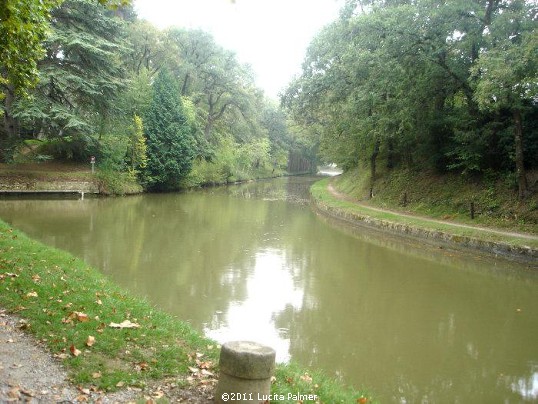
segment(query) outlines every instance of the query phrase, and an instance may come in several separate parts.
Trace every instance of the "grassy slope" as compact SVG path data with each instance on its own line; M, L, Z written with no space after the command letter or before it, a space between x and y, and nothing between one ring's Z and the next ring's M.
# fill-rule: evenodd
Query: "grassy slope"
M423 234L423 237L433 237L447 240L451 239L456 243L465 245L467 240L477 240L472 245L478 246L482 249L492 249L484 246L490 243L501 243L501 245L511 246L516 249L522 248L524 250L528 248L538 249L538 240L518 237L514 235L508 235L493 233L478 229L454 226L450 223L438 223L429 221L419 217L402 216L396 212L375 210L367 206L348 200L338 199L328 191L329 178L317 182L311 188L311 193L319 208L346 220L361 221L382 229L408 234ZM452 235L444 238L443 235Z
M143 192L142 187L127 173L121 173L96 169L96 173L92 175L90 164L86 164L50 161L49 162L33 163L7 164L0 164L0 187L6 189L17 189L22 184L27 190L56 188L50 186L50 184L75 181L95 183L101 194L110 195L115 195L134 194Z
M58 182L76 181L91 182L97 185L101 194L108 195L116 195L135 194L144 192L143 187L126 172L116 172L97 168L94 175L91 171L90 164L73 163L53 161L34 163L6 164L0 163L0 189L20 189L21 185L27 189L49 189L51 183ZM200 170L199 164L183 182L181 187L190 188L212 185L219 185L256 179L272 178L282 176L286 174L283 170L263 167L243 172L237 172L232 176L228 176L219 171L220 167L208 163L204 163L205 170Z
M26 321L24 327L47 345L53 354L62 359L75 383L105 390L113 390L120 386L144 386L148 381L171 377L183 383L193 368L204 369L214 373L218 371L218 351L216 343L201 336L187 324L153 307L145 301L134 297L122 290L97 271L66 252L46 246L29 238L0 220L0 306L16 313ZM304 369L294 365L278 365L272 393L286 395L290 393L317 394L323 403L354 402L363 395L317 373L308 375ZM140 328L129 328L119 329L111 327L110 323L122 323L125 319L137 324ZM95 338L95 343L88 345L90 335Z
M458 174L448 174L442 176L427 172L408 170L381 171L374 187L374 198L368 200L369 186L369 170L365 168L349 171L336 180L334 185L336 189L372 206L399 210L408 213L413 213L444 220L473 225L487 226L538 234L538 192L522 203L518 201L515 189L502 180L479 181L466 178ZM470 219L470 207L472 201L475 206L475 220ZM407 205L403 206L404 193L407 193Z

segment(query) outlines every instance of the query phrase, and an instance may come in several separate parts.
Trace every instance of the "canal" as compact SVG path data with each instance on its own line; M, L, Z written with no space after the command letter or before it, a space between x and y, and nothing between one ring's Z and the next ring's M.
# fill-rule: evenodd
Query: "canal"
M308 202L308 189L315 177L295 177L181 193L78 200L0 200L0 217L34 238L76 254L133 293L145 297L160 308L188 321L197 329L219 342L249 338L275 347L278 361L294 361L304 366L320 369L354 387L367 389L383 403L494 402L516 403L538 401L538 274L527 266L467 253L461 253L338 223L314 214Z

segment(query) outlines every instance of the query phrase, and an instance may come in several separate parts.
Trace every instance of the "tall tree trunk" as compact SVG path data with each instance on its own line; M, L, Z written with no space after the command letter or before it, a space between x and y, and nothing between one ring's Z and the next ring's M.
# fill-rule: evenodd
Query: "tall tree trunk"
M204 134L205 138L209 143L210 141L211 133L212 131L215 119L215 113L214 111L215 107L215 103L213 100L213 94L210 94L208 98L208 105L207 118L204 130Z
M389 169L393 169L395 165L395 158L394 143L391 137L387 141L387 168Z
M380 144L379 140L376 140L374 145L374 149L370 158L371 177L370 180L370 198L373 198L374 195L373 190L374 185L376 178L376 160L379 153L379 148Z
M8 85L7 87L4 87L5 91L4 92L5 96L4 100L3 129L3 135L0 139L0 144L13 139L18 135L18 123L16 119L12 116L12 109L13 103L15 99L15 92L12 86ZM5 148L6 144L0 146L0 161L5 161L8 157L6 154Z
M204 136L205 138L209 143L210 139L213 125L213 121L209 115L204 129Z
M518 184L518 195L520 200L526 197L528 192L528 187L525 169L524 165L523 142L523 138L522 121L520 109L513 109L514 129L515 157L516 168L516 172Z
M187 95L188 85L190 77L190 75L188 72L185 76L182 87L181 92L182 95L185 96Z

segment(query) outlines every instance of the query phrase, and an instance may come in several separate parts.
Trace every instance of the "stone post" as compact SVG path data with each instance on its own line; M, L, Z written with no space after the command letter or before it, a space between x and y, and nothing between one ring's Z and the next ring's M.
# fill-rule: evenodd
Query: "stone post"
M275 350L270 347L259 344L255 342L245 341L232 341L224 344L221 349L219 364L220 372L219 380L215 395L215 403L223 403L227 402L238 403L262 403L269 399L271 383L271 378L274 372L276 355Z

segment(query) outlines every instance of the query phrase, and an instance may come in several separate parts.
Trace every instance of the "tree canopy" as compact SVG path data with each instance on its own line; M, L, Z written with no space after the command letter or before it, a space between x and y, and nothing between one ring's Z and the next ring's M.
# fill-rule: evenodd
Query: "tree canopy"
M387 168L401 166L478 175L494 172L512 176L522 199L530 192L526 172L538 165L537 86L537 36L535 28L538 11L533 1L523 0L348 0L335 21L325 27L310 43L301 74L292 81L280 100L284 110L263 96L249 67L239 62L234 53L218 45L210 34L202 31L174 28L162 31L137 18L131 5L122 0L53 0L33 1L7 0L0 5L0 84L3 96L0 156L2 160L63 158L84 161L91 155L98 157L101 168L137 174L151 188L169 188L183 182L198 184L230 181L293 167L312 167L318 158L347 168L369 165L373 190L379 165L384 162ZM147 146L147 159L133 156L135 144ZM32 152L20 152L23 144Z
M302 74L291 83L281 101L299 123L318 140L323 158L349 168L365 162L371 165L373 182L378 156L383 156L390 168L396 164L440 170L456 170L466 173L482 173L489 170L517 172L520 197L526 195L525 170L534 167L538 159L536 148L538 133L530 123L536 114L538 96L536 73L537 53L535 29L537 10L533 2L522 0L508 0L444 1L440 0L396 1L348 1L338 20L323 29L311 43L304 62Z
M41 44L46 37L49 25L50 10L60 4L61 0L5 0L0 3L0 60L2 60L0 84L7 85L24 93L37 82L37 61L45 54Z
M127 174L143 182L150 189L159 190L177 188L181 182L192 185L236 180L285 170L292 140L286 116L256 87L253 74L249 67L239 62L234 53L219 46L208 33L177 28L162 31L136 17L130 2L122 0L78 0L21 2L9 0L0 7L1 33L15 32L14 36L2 35L1 84L4 96L2 108L4 125L0 130L0 161L63 159L87 161L90 156L96 156L100 169ZM296 142L295 152L301 154L304 149ZM271 120L267 119L267 111L275 109ZM25 24L36 25L32 31Z

